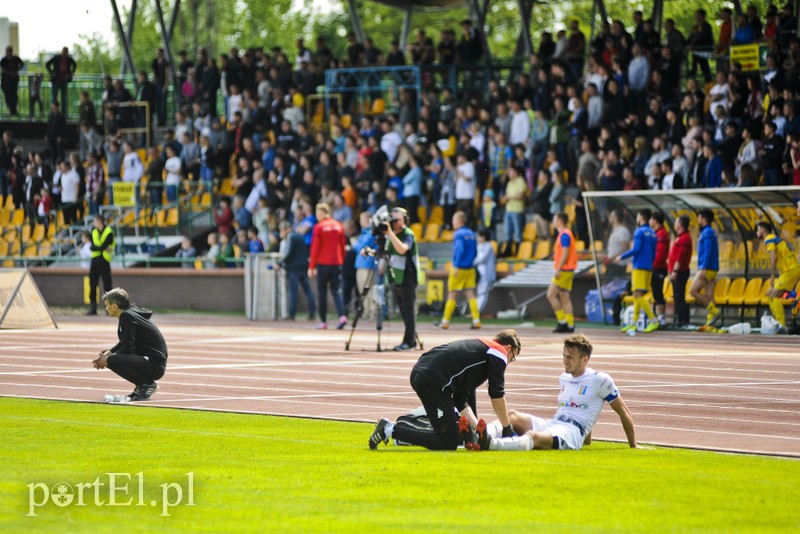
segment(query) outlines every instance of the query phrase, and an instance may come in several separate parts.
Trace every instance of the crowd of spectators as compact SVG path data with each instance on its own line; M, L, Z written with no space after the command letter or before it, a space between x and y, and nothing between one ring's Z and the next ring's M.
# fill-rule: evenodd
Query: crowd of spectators
M14 194L14 203L36 216L45 190L64 203L62 177L74 170L79 178L76 199L89 198L88 212L98 209L104 185L119 180L138 182L146 176L150 192L140 202L161 205L163 186L170 202L192 187L232 191L232 199L221 199L215 213L219 248L259 241L265 250L278 251L280 221L288 221L308 241L314 222L314 204L326 201L332 208L332 217L350 226L351 235L358 236L358 214L385 205L406 207L414 224L420 207L443 206L446 222L457 209L469 214L468 224L508 243L501 252L514 255L527 216L538 223L539 235L550 236L549 221L569 203L581 204L582 191L692 188L800 184L800 118L797 113L800 84L800 41L791 4L781 9L770 5L763 19L752 5L734 21L729 10L721 10L716 32L703 9L696 9L694 27L680 29L668 18L661 33L637 11L630 22L611 20L588 42L576 20L554 36L547 31L525 67L506 80L486 80L486 92L453 92L449 86L439 87L428 65L476 63L482 57L484 39L470 21L463 21L461 36L445 30L437 44L420 29L406 51L394 40L389 51L379 51L369 37L362 44L350 33L345 58L335 58L321 37L312 51L299 38L294 56L278 48L233 49L215 59L200 47L194 61L183 51L175 64L181 107L162 139L154 139L143 162L134 149L141 138L123 139L118 128L142 123L142 109L119 106L123 102L148 100L155 124L166 125L166 97L171 67L159 49L148 72L140 72L135 95L119 80L107 79L103 99L105 138L97 132L98 119L87 97L80 100L80 151L55 172L49 172L46 153L26 157L5 139L0 151L0 176L4 176L2 195ZM413 90L389 90L390 112L379 115L331 113L321 125L306 115L305 97L317 91L327 67L419 64L423 72L419 108ZM746 72L726 55L730 45L757 42L768 46L766 70ZM54 102L48 139L53 163L62 166L60 111ZM576 236L589 242L582 209L576 209ZM100 159L106 159L105 176L96 176Z

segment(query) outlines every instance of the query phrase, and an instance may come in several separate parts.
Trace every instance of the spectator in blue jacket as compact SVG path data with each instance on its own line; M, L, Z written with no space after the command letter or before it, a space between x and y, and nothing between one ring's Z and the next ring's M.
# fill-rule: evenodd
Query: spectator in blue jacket
M644 296L652 286L652 273L656 250L657 239L655 234L648 224L652 214L647 208L637 212L637 228L634 233L633 240L633 247L626 252L617 256L616 261L632 258L633 266L631 289L634 293L633 321L621 329L624 332L636 330L640 310L644 310L649 320L643 332L648 333L659 328L659 323L648 301Z
M703 172L702 183L701 187L706 188L714 188L721 187L722 181L723 160L719 154L717 149L713 144L709 143L703 149L707 163Z
M451 270L448 277L448 297L445 304L443 318L437 325L444 329L448 329L450 320L456 308L456 299L459 291L463 291L467 299L472 317L472 324L471 329L477 329L481 327L480 318L480 313L475 292L476 284L476 272L474 264L477 253L477 244L475 232L466 226L468 219L467 213L458 210L453 216L452 223L455 232L453 238L453 260Z
M358 292L362 299L363 313L362 317L367 320L373 320L375 316L376 306L374 299L374 287L377 282L376 276L370 277L376 269L376 263L374 255L370 254L367 249L376 250L377 246L376 238L372 231L370 223L370 213L365 211L360 214L359 222L361 229L361 233L352 246L352 250L356 253L355 265L356 273L356 281ZM367 283L371 283L366 295L362 294Z
M293 231L291 223L282 220L279 225L279 233L282 241L279 248L281 257L280 266L286 270L289 302L289 319L294 320L297 308L297 287L301 286L308 302L308 319L313 321L316 311L316 300L311 290L307 274L308 268L309 252L304 240L303 236Z
M233 206L233 210L236 229L248 229L252 224L252 214L245 206L245 197L238 195L234 197Z
M417 210L420 200L423 178L423 171L417 156L413 156L408 159L409 170L402 179L402 192L403 206L409 212L410 223L414 223L419 221Z
M712 227L714 219L714 213L709 208L699 211L698 220L701 229L697 244L697 266L698 270L692 283L690 291L697 303L707 308L707 318L706 325L712 325L719 317L719 311L714 302L714 292L719 265L719 250L716 232Z

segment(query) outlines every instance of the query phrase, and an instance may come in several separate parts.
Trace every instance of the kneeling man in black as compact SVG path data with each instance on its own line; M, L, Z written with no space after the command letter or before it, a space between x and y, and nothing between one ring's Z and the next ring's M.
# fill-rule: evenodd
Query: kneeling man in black
M119 343L112 348L102 352L92 363L97 370L107 368L136 386L134 390L129 396L130 401L148 400L158 388L156 383L164 374L168 355L165 341L160 331L150 320L153 312L132 304L129 295L124 289L115 288L104 294L105 308L110 316L119 319L118 332Z

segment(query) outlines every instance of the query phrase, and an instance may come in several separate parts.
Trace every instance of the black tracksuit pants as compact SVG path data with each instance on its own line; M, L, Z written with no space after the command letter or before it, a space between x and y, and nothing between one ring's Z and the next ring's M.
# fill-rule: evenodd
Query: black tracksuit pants
M107 357L107 367L116 374L137 386L145 384L150 384L161 378L165 374L166 362L156 361L152 358L148 359L143 356L135 354L116 353Z
M397 426L394 431L392 437L397 440L403 441L411 444L425 447L431 450L456 450L460 441L457 420L452 394L446 391L416 371L412 371L410 379L411 385L422 402L434 431L429 431Z
M112 281L110 264L101 256L91 259L89 278L90 278L90 302L92 310L97 308L97 291L99 279L102 278L104 290L106 292L112 289Z

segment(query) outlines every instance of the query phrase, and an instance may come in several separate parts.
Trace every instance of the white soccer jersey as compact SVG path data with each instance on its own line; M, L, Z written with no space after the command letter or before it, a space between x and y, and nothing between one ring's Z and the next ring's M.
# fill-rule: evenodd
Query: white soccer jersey
M608 374L595 371L587 366L583 375L577 378L568 373L563 373L560 377L561 390L558 396L559 408L553 418L562 420L566 419L576 422L583 428L584 434L589 433L599 417L605 402L612 402L620 395L613 380Z

